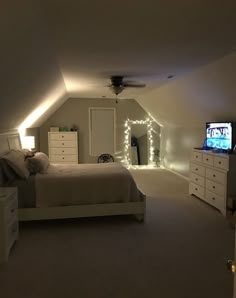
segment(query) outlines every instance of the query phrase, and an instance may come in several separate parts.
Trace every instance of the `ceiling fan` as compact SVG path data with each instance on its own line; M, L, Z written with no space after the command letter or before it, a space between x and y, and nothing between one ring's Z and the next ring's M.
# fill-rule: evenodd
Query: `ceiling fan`
M142 88L146 86L145 84L137 83L133 81L124 81L124 76L119 75L115 75L110 77L111 83L108 87L110 87L114 94L118 95L119 94L126 88Z

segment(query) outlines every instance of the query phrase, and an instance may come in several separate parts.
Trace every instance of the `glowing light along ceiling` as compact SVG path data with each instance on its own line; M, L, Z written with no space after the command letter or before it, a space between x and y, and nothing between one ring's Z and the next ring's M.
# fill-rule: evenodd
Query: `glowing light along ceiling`
M25 135L26 131L27 128L32 127L34 123L48 111L57 101L65 95L65 89L64 89L60 86L56 88L55 88L53 92L48 96L47 97L41 104L32 111L20 125L18 128L19 133L21 138Z

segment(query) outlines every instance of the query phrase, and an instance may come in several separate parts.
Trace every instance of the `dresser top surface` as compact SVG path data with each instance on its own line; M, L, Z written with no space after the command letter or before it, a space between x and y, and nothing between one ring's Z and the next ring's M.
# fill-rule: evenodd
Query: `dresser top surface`
M76 131L61 131L53 132L51 131L47 133L52 134L75 134L78 132Z
M219 152L215 152L210 150L198 149L193 149L193 151L206 154L217 156L222 157L228 157L226 158L233 156L235 157L236 156L235 154L231 154Z

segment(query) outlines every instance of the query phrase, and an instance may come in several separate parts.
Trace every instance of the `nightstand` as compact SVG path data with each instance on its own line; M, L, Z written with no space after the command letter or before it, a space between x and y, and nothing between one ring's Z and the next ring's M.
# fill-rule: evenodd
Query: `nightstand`
M18 222L17 211L18 205L17 192L17 188L13 187L0 187L0 263L7 262L8 258L11 248L15 242L18 238Z

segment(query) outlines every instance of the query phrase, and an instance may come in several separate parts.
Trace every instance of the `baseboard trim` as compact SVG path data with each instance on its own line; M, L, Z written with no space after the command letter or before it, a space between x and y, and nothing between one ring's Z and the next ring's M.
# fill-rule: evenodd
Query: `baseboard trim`
M169 171L178 176L188 181L190 181L189 178L177 172L163 166L164 169Z

